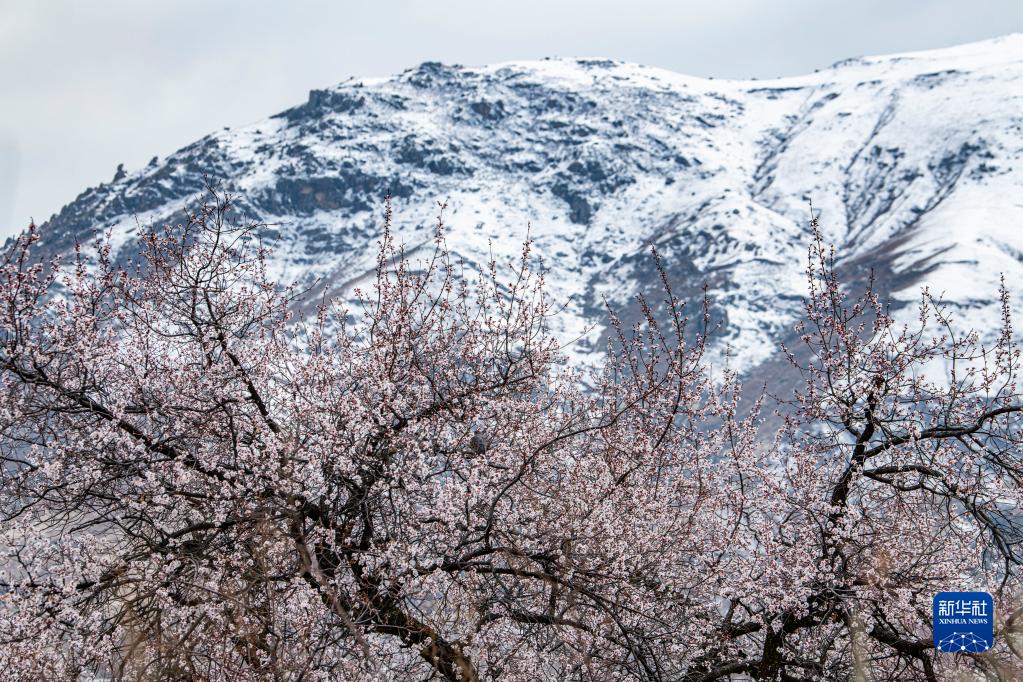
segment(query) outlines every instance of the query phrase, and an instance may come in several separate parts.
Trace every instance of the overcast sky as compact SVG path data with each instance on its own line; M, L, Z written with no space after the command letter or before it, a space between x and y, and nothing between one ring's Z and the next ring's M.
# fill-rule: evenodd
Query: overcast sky
M163 156L219 127L243 125L303 101L310 89L334 84L349 77L388 75L428 60L469 65L550 56L586 56L622 59L701 76L759 78L805 73L847 57L941 47L1023 31L1023 0L699 0L570 0L434 0L430 2L348 2L176 0L168 3L143 0L0 0L0 237L18 230L32 217L41 222L86 187L110 180L118 163L137 169L155 155Z

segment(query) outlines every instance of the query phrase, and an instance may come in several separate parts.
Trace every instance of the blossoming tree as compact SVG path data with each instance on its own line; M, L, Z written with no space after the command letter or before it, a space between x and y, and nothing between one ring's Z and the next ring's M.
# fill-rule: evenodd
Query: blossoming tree
M231 225L229 196L213 190L183 225L146 232L135 264L114 263L108 245L69 264L37 262L34 229L14 241L0 268L0 552L0 664L11 679L388 679L511 680L936 679L956 669L1010 677L1016 670L1013 607L999 611L999 646L990 654L935 654L930 638L930 599L937 590L986 588L1010 606L1019 595L1021 438L1018 363L1004 290L1005 327L995 347L982 349L975 334L958 336L942 307L924 294L917 325L899 325L872 292L850 299L816 231L809 251L806 308L797 347L781 349L804 380L795 395L744 402L734 374L711 376L704 358L710 321L705 313L688 322L665 277L663 302L639 301L641 323L629 328L612 313L605 366L586 374L565 364L548 322L555 313L525 245L518 268L468 273L450 258L439 226L433 254L425 262L407 257L385 228L375 271L350 308L270 281L256 225Z

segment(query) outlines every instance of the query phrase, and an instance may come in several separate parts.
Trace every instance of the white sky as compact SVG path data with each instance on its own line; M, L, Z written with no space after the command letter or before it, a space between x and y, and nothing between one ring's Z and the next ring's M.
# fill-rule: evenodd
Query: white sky
M0 237L18 231L33 217L40 222L89 186L110 180L118 162L137 169L155 155L163 156L217 128L245 124L304 101L310 89L329 86L350 77L388 75L428 60L464 64L559 56L610 57L702 76L746 78L801 74L848 57L941 47L1023 31L1023 0L673 0L533 0L336 1L188 0L0 0Z

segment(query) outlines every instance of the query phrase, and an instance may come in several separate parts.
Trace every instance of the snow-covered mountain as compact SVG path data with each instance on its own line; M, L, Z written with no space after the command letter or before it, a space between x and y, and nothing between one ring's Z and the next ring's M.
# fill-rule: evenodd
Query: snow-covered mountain
M657 286L647 245L656 244L680 293L695 296L707 282L736 366L751 372L770 356L799 313L810 198L829 239L837 245L846 277L860 280L874 267L886 295L912 301L923 283L946 293L962 323L987 328L996 323L997 278L1003 272L1023 310L1023 88L1023 34L949 49L847 60L810 75L773 80L729 81L698 78L611 60L564 59L465 67L426 63L391 78L353 81L310 93L308 102L241 129L224 129L134 172L119 171L113 182L87 190L43 226L44 243L57 252L109 229L122 247L129 245L137 224L170 220L201 188L206 173L236 193L243 211L274 224L275 264L284 278L318 277L340 289L371 269L386 192L394 196L397 232L408 245L429 244L438 201L447 201L448 242L457 254L476 263L518 254L529 223L555 294L569 301L559 332L580 356L598 347L603 328L601 298L626 307L637 292Z

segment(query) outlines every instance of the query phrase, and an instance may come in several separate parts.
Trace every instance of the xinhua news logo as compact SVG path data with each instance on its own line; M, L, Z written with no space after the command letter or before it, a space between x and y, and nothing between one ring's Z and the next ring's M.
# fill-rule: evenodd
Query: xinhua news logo
M986 592L942 592L935 596L933 602L933 639L936 649L943 652L963 652L978 653L986 651L992 647L994 638L994 608L992 596Z

